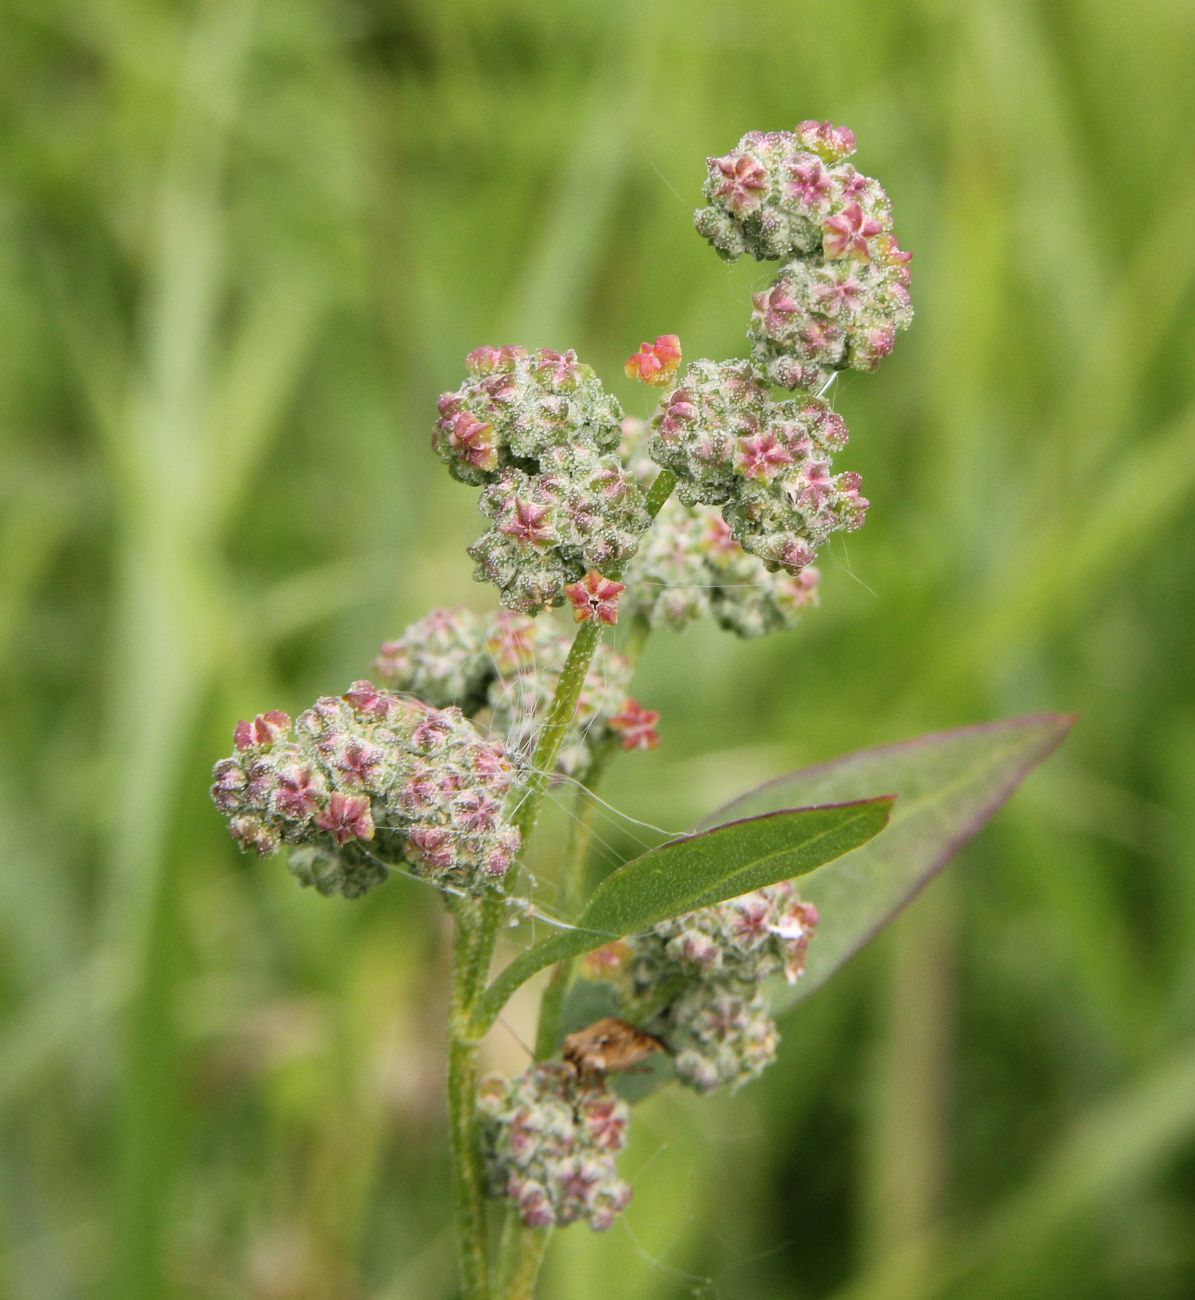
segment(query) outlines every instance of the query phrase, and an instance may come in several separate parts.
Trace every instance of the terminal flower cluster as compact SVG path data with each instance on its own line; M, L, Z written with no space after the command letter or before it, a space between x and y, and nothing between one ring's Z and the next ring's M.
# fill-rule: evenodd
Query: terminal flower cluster
M907 254L893 237L890 199L878 182L859 173L846 159L855 151L854 134L845 128L806 120L790 132L749 132L729 154L707 160L706 206L695 215L696 226L722 256L732 261L745 252L760 260L780 260L783 264L773 285L756 295L749 333L756 362L771 382L787 388L818 389L836 370L873 370L893 348L896 332L912 322Z
M414 873L476 893L501 881L519 849L519 832L505 821L502 806L513 785L515 767L503 745L484 738L457 708L439 709L359 680L341 697L323 697L294 721L278 710L236 725L234 754L216 764L211 795L242 849L269 856L283 844L296 847L290 864L298 878L324 892L356 896L386 878L386 862L405 861Z
M649 521L642 495L616 456L622 411L589 367L578 361L575 353L510 347L477 349L467 357L468 379L458 390L441 395L432 445L457 479L482 487L481 510L491 524L468 550L476 565L475 576L498 587L505 607L530 615L565 601L565 588L592 570L604 575L630 556Z
M384 643L372 668L395 691L410 692L440 707L454 705L504 739L509 753L530 754L552 699L572 642L548 621L502 610L487 618L459 607L435 610L406 629L399 638ZM659 718L627 694L633 670L630 661L607 645L599 643L589 666L572 723L565 736L556 763L557 773L580 779L587 772L599 747L614 736L624 749L652 748L657 741L653 726L644 727L642 717Z
M831 458L849 439L845 421L822 400L806 395L776 403L749 361L699 361L690 365L651 423L655 432L648 445L651 458L678 477L677 493L683 503L717 505L735 540L770 569L797 575L812 562L819 547L835 530L861 528L869 502L861 495L859 476L853 472L831 473Z
M512 1081L496 1075L487 1076L480 1085L478 1102L483 1118L483 1144L489 1194L512 1202L526 1227L564 1226L582 1220L596 1231L606 1230L630 1200L631 1188L616 1175L614 1156L626 1143L629 1108L599 1081L582 1079L562 1063L538 1063Z
M773 1058L778 1036L762 986L772 975L781 974L792 984L803 974L807 950L818 921L817 908L800 900L791 882L783 882L657 925L651 933L630 940L623 958L625 995L632 1010L663 988L676 988L676 996L651 1027L673 1052L676 1074L681 1081L703 1093L728 1084L734 1090L760 1073Z

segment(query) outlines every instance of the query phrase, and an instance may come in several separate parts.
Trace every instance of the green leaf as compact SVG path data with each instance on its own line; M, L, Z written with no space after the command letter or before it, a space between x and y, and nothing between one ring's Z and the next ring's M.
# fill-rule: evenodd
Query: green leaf
M515 989L543 967L580 955L617 938L645 931L663 920L814 870L867 842L887 824L893 799L891 795L828 805L768 812L734 821L658 846L616 870L596 888L575 926L527 950L503 970L484 996L479 1013L482 1027L488 1027Z
M820 920L801 981L778 997L777 1010L790 1006L815 991L894 917L1011 796L1030 770L1047 758L1066 736L1076 719L1071 715L1043 714L927 735L914 740L868 749L775 779L731 802L712 815L717 817L757 815L788 804L852 799L867 790L882 788L895 791L898 797L887 833L809 874L801 885L801 896L819 907Z

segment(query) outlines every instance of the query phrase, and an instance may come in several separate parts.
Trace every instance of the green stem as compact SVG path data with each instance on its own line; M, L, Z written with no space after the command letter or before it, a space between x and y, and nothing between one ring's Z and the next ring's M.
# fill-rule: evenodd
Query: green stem
M487 1300L491 1293L487 1259L485 1205L482 1166L476 1122L477 1066L477 1040L470 1034L473 1009L468 1000L468 989L476 984L476 977L471 973L476 959L476 926L463 908L458 914L454 954L453 990L449 1021L449 1052L447 1081L462 1292L464 1300Z
M588 773L588 786L578 788L575 805L576 811L568 851L559 881L560 913L567 919L573 919L578 911L583 888L585 871L594 832L594 823L598 805L591 792L596 786L613 746L608 739L596 753ZM554 967L540 1004L535 1051L536 1060L546 1059L555 1053L564 1003L573 978L575 963L572 959L559 963Z
M476 909L466 904L457 909L448 1070L448 1092L463 1300L489 1300L490 1295L483 1176L476 1105L478 1075L477 1048L481 1035L477 1023L477 1008L485 989L495 944L515 882L563 741L574 718L577 705L602 629L595 619L580 625L559 677L549 711L511 822L521 831L522 847L503 884L503 892L489 894ZM548 1234L520 1230L511 1247L510 1297L532 1297ZM653 520L676 485L675 475L662 469L648 493L647 510ZM636 655L645 633L641 625L632 630L632 644ZM588 836L576 851L579 855L587 852ZM621 564L606 576L621 577Z
M546 720L531 761L529 775L518 796L517 810L511 822L520 830L522 843L518 855L503 884L503 893L490 895L484 900L476 953L475 983L468 990L469 1005L476 1003L484 989L496 941L506 910L506 900L515 885L560 749L572 723L593 655L599 642L602 626L596 619L580 625L560 674ZM653 521L675 487L676 477L671 471L661 470L648 492L646 507L649 516ZM642 624L637 620L631 635L637 651L645 635ZM612 566L609 577L620 578L624 565Z

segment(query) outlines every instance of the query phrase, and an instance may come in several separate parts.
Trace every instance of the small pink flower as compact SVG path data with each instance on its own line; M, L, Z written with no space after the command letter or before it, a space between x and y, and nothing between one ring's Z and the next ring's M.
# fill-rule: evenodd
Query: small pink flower
M767 173L762 164L749 154L732 154L709 160L712 175L715 171L722 177L715 191L715 197L726 198L729 209L738 216L748 215L760 205L762 192L767 188Z
M279 772L274 800L274 805L278 813L295 821L305 821L319 810L315 795L324 793L321 784L314 779L311 769L295 766Z
M855 471L846 471L839 476L837 484L843 509L847 517L847 529L854 532L863 525L870 501L861 495L861 476Z
M882 222L865 216L858 202L851 202L839 213L827 219L823 224L825 256L829 259L837 259L849 255L862 260L870 260L869 240L882 231Z
M444 827L416 827L409 835L409 848L413 846L412 856L418 864L432 871L444 871L455 865L456 853L451 832Z
M754 317L762 321L766 332L770 335L775 335L785 329L794 315L800 310L798 304L781 285L777 284L768 290L753 295Z
M796 538L789 538L783 544L779 559L785 570L791 574L796 574L800 572L813 562L815 555L814 550L803 540Z
M473 771L481 777L496 780L509 778L512 770L511 762L502 746L497 744L490 745L484 744L476 747L471 754Z
M627 1122L624 1108L614 1097L592 1100L583 1106L581 1116L587 1133L593 1145L600 1150L619 1151L625 1143Z
M521 542L528 543L538 548L547 548L557 539L552 527L549 507L513 498L509 504L509 516L499 526L499 531Z
M540 349L537 354L536 373L540 376L551 380L555 385L562 386L575 379L579 369L576 353L572 348L562 354L546 349Z
M291 722L290 716L281 711L273 710L263 715L258 714L252 723L242 720L238 722L234 731L234 743L236 750L243 752L254 747L271 745L290 728Z
M619 713L610 718L609 728L619 735L621 748L628 751L655 749L659 744L659 736L655 728L660 716L659 711L646 709L634 698L628 697L624 702Z
M835 482L830 470L828 462L811 458L805 464L794 485L796 489L796 500L802 508L817 512L835 493Z
M636 353L631 354L624 365L627 377L654 386L662 386L668 383L677 370L682 357L680 342L678 336L670 334L657 337L654 343L643 342Z
M903 266L907 265L911 260L913 256L912 252L901 249L894 237L890 235L880 242L881 260L889 264Z
M315 818L315 825L331 834L338 844L342 845L351 839L369 840L374 837L374 826L371 815L369 798L362 796L355 796L333 793L330 798L328 807Z
M230 823L230 833L244 851L252 850L260 856L266 856L273 853L279 847L279 839L277 833L266 826L259 818L251 816L235 817Z
M475 467L487 471L495 469L498 463L498 455L490 437L493 426L478 419L468 411L460 411L452 419L448 440L450 445L459 452L462 460Z
M382 760L382 751L358 739L350 739L333 764L344 776L347 784L363 786L368 784Z
M766 483L783 467L792 463L793 457L780 443L774 433L768 432L739 439L737 453L738 468L745 477L758 479Z
M855 151L856 140L853 132L848 127L834 125L828 121L804 120L797 125L795 133L799 141L806 147L815 150L828 159L835 160L848 156Z
M800 336L808 355L815 360L833 361L837 359L844 334L840 328L828 322L809 320L801 331Z
M715 515L709 519L704 539L704 543L714 556L724 556L734 553L739 549L729 526L721 516Z
M342 697L356 712L383 719L389 715L391 707L391 697L377 688L372 682L360 680L353 682L349 690Z
M755 947L765 938L769 930L769 908L767 899L756 893L734 901L732 905L735 914L731 926L731 932L738 943L748 947Z
M218 809L223 813L235 811L240 807L247 782L246 774L236 759L228 758L217 763L213 771L214 781L210 789L211 796Z
M479 791L471 790L462 794L456 802L456 822L466 831L470 833L487 832L493 829L499 815L499 806L495 801Z
M803 161L792 164L790 168L791 179L788 186L791 195L811 207L821 207L827 202L831 186L830 178L819 159L806 156Z
M411 733L413 743L419 750L435 749L440 747L440 741L452 731L452 724L440 711L429 708Z
M525 349L516 345L509 345L498 348L487 346L480 347L467 354L466 367L474 374L483 375L502 369L510 369L514 361L527 355Z
M591 569L583 579L565 587L565 595L573 606L575 621L579 623L595 619L605 625L615 625L618 615L618 600L624 590L624 584L605 578L596 570Z
M507 827L499 836L484 864L484 869L487 876L498 880L505 875L514 861L521 843L520 832L514 827Z
M844 280L828 279L818 284L813 291L813 295L819 308L828 315L836 316L843 310L850 312L857 308L863 296L863 289L861 283L851 275Z
M820 574L817 568L809 567L794 575L785 577L783 590L790 605L795 609L802 609L816 605Z

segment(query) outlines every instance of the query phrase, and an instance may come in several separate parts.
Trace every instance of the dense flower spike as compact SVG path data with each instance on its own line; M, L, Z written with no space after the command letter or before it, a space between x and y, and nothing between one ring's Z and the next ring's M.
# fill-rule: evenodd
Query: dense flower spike
M432 446L456 478L479 485L495 481L505 469L541 460L550 450L584 446L597 453L613 451L619 443L621 411L616 400L607 394L591 368L579 361L571 349L561 354L545 349L533 351L510 346L478 348L465 359L469 377L458 390L441 395Z
M383 643L372 667L379 677L437 707L457 706L469 717L481 707L492 671L492 662L486 646L486 624L480 616L463 607L436 609L406 629L399 639Z
M672 1051L679 1079L703 1092L726 1084L736 1088L757 1075L773 1058L778 1035L760 988L767 979L781 972L791 984L802 975L808 946L818 921L817 909L799 899L791 882L783 882L657 925L650 933L627 940L611 958L608 977L621 981L630 1014L634 1015L664 988L675 987L676 995L650 1027Z
M746 252L761 260L786 261L773 286L756 295L749 334L755 359L770 381L786 388L819 389L834 372L845 369L873 370L892 349L897 331L911 323L908 254L900 249L891 231L891 204L881 186L844 161L855 150L853 133L829 123L801 122L794 132L748 133L728 156L709 159L705 193L711 204L696 213L696 227L730 261Z
M678 1080L702 1093L727 1085L734 1091L760 1074L774 1059L779 1035L762 993L726 983L705 982L689 985L670 1010L669 1042L675 1054L674 1066Z
M818 604L819 570L810 566L794 576L783 571L772 572L734 540L730 528L715 508L703 506L687 507L679 501L668 501L627 571L626 612L643 618L652 626L680 630L689 622L710 615L720 626L746 639L792 628L807 609Z
M783 882L658 924L649 935L634 940L631 974L639 993L658 985L664 968L705 979L729 979L744 985L755 985L781 972L789 983L795 983L803 972L808 946L818 921L817 909L799 900L792 882Z
M695 227L729 261L747 252L761 261L819 253L834 257L840 244L863 239L859 255L867 253L867 241L891 227L890 201L878 182L857 172L845 159L854 151L854 135L845 128L802 123L796 131L748 132L728 155L708 158L704 192L709 205L695 213Z
M649 522L641 492L626 476L614 452L619 442L621 411L615 399L605 392L591 369L577 360L575 353L505 347L478 349L468 357L469 378L459 390L441 395L433 446L455 477L484 488L480 505L491 525L469 549L477 579L498 586L505 607L531 615L564 601L564 587L592 569L607 568L630 557Z
M572 641L549 622L504 611L487 620L464 609L437 610L408 628L399 639L385 642L373 668L393 690L414 692L439 705L454 704L504 739L509 752L529 757L538 738ZM557 773L583 778L598 747L614 734L626 744L613 721L635 703L627 697L632 665L606 644L597 645L572 724L564 738L556 765Z
M512 1202L526 1227L565 1226L583 1219L595 1232L607 1229L630 1200L631 1188L617 1176L614 1155L625 1146L629 1113L627 1105L594 1080L583 1080L561 1063L539 1063L511 1081L497 1075L486 1076L479 1088L479 1105L483 1118L483 1147L489 1194Z
M749 335L755 359L771 381L785 388L819 388L833 372L844 369L874 370L892 350L897 330L905 328L912 320L907 257L889 236L882 238L870 260L793 261L785 265L771 288L755 295Z
M868 506L855 473L831 474L831 456L847 442L846 423L824 402L808 396L775 403L747 361L715 362L702 360L690 366L653 421L655 432L648 446L653 460L678 475L678 495L685 504L718 504L736 542L771 569L799 575L833 531L861 527Z
M529 615L565 601L565 588L592 569L605 570L630 558L649 522L643 494L629 478L616 455L600 455L584 445L555 449L543 457L537 472L509 468L483 490L480 506L493 524L468 550L477 565L475 577L498 586L504 606Z
M680 341L677 335L663 335L657 337L654 343L643 342L637 351L628 358L624 367L627 377L654 386L665 386L675 374L682 358Z
M473 892L501 881L519 846L519 832L503 820L503 804L513 785L515 767L503 746L484 738L457 708L438 709L360 681L341 697L322 697L292 725L286 714L272 713L236 727L236 754L216 764L211 792L217 808L229 818L231 832L242 848L266 856L284 844L292 846L290 865L296 877L324 893L361 894L385 878L387 864L407 863L413 872Z

